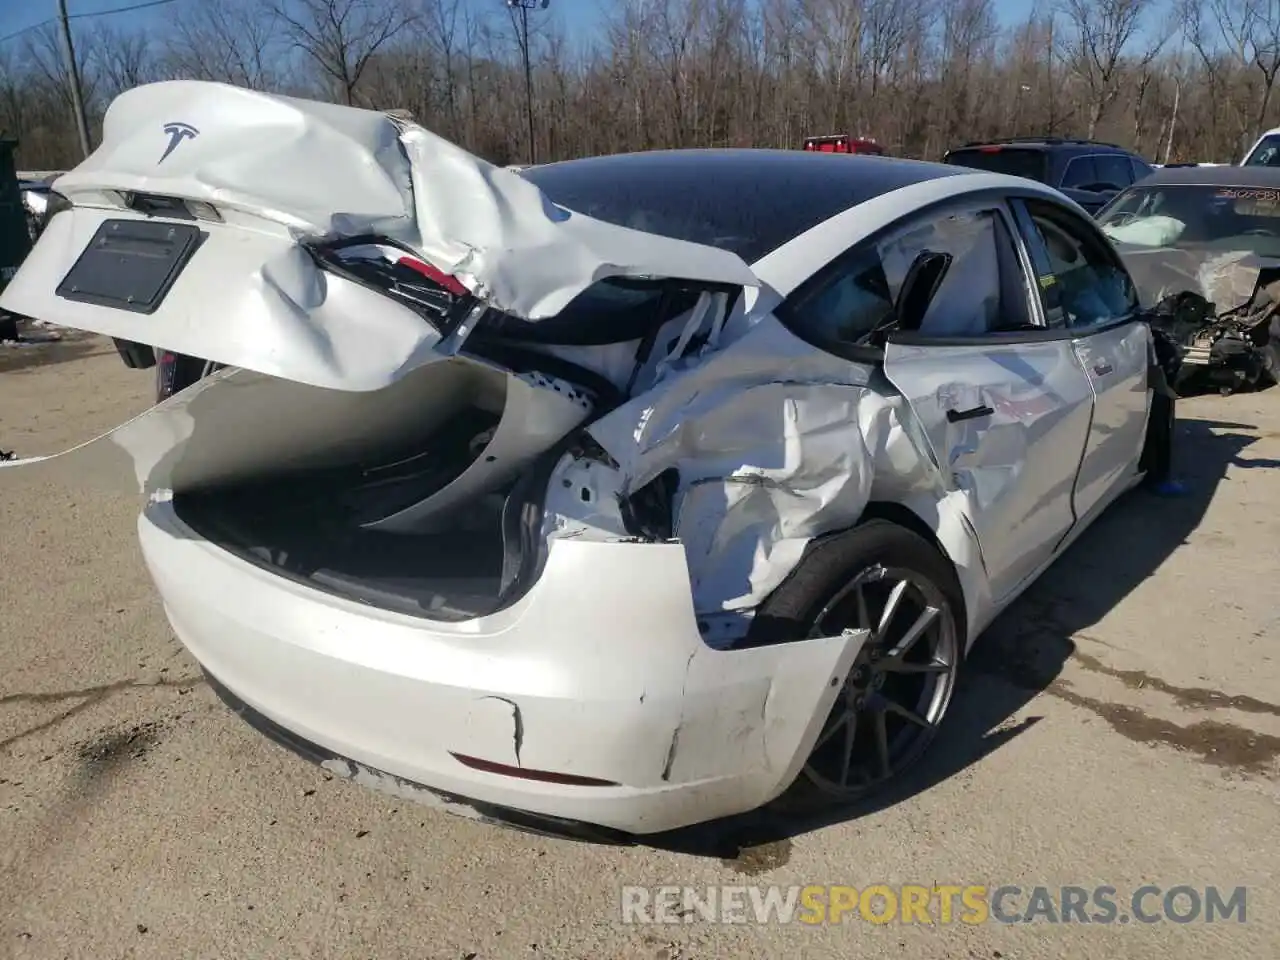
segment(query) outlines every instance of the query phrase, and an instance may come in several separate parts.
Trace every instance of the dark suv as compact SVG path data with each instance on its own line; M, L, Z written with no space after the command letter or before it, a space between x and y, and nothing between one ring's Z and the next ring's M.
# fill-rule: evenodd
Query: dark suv
M1120 191L1153 172L1153 167L1140 157L1114 144L1083 140L1052 138L1013 138L969 143L948 151L942 162L992 172L1009 174L1039 181L1060 190L1091 214L1096 213Z

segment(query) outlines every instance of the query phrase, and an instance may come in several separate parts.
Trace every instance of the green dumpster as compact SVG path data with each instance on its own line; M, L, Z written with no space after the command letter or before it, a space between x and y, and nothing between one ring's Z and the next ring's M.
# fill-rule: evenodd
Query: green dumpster
M31 243L25 209L22 203L16 171L14 154L19 142L13 138L0 136L0 292L4 289L31 248ZM0 340L17 339L16 318L0 310Z

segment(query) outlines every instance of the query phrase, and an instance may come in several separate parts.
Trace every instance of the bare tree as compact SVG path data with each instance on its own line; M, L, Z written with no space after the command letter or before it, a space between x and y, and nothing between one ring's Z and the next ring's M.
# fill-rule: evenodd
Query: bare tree
M280 83L283 74L281 60L287 49L279 20L270 9L265 9L255 0L201 0L201 3L184 5L176 9L167 47L171 73L198 79L226 82L258 90L272 89Z
M108 102L120 93L135 86L159 79L161 72L155 48L144 35L117 30L103 24L95 32L91 49L92 64L100 80L102 98Z
M981 134L982 125L979 119L983 102L981 95L986 65L990 60L998 33L994 8L991 0L943 0L940 12L941 48L942 68L940 72L942 102L946 105L944 122L948 141L971 139Z
M876 136L894 154L935 158L959 141L1011 135L1100 135L1137 148L1152 159L1233 160L1258 129L1280 122L1280 10L1253 0L1178 0L1186 41L1180 51L1168 51L1160 0L1039 0L1023 21L1001 29L992 0L625 0L613 5L598 36L572 32L553 6L530 21L539 32L531 59L539 160L594 153L679 146L798 146L806 134L835 133ZM409 109L422 123L497 163L523 159L527 126L522 58L503 9L493 0L204 0L171 8L175 14L160 31L85 29L92 21L76 21L91 124L97 124L109 99L122 89L158 76L213 78L263 90L323 97L346 103ZM0 50L0 125L21 139L20 162L35 168L56 168L76 159L76 136L61 53L54 34L36 31Z
M272 10L281 21L291 42L310 59L334 87L342 102L351 105L357 104L356 89L372 58L415 19L414 14L395 0L290 0L289 4L275 0Z
M460 26L461 0L425 0L417 24L428 45L436 52L440 65L442 86L449 132L456 134L461 129L460 106L460 83L459 72L462 53L459 34Z
M1226 100L1235 118L1237 142L1242 144L1255 138L1265 125L1280 67L1280 11L1274 2L1264 3L1257 0L1187 0L1182 7L1184 27L1188 40L1197 51L1212 82L1217 100Z
M1099 123L1119 94L1121 80L1125 75L1125 52L1135 45L1140 31L1149 19L1153 8L1153 0L1064 0L1063 9L1068 25L1069 63L1085 84L1089 93L1087 137L1095 137ZM1139 68L1144 68L1156 58L1171 34L1167 28L1157 30L1136 57Z

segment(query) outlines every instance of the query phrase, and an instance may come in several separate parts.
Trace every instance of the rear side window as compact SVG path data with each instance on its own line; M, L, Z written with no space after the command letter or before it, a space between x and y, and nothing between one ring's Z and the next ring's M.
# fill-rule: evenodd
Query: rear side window
M1047 183L1047 164L1045 151L1021 147L990 146L960 149L949 152L944 159L946 163L990 172L1001 173Z
M1268 135L1263 138L1245 160L1243 166L1265 166L1269 167L1280 166L1280 135Z
M894 309L894 291L890 289L878 244L870 244L847 255L826 280L805 291L781 311L789 326L805 340L817 346L856 345L875 329L891 320Z
M1139 159L1131 157L1130 159L1133 175L1134 183L1148 176L1154 172L1154 168Z
M1091 189L1099 179L1093 156L1073 158L1068 164L1064 172L1061 185L1062 189Z
M926 251L951 254L953 261L921 323L919 334L941 338L975 337L1005 329L1018 329L1030 321L1026 292L1026 280L1004 220L993 210L978 210L931 216L880 240L852 250L807 289L802 289L778 313L793 331L810 343L840 353L840 347L866 343L867 334L893 320L895 305L908 270L917 256Z
M890 287L896 297L912 261L923 251L950 253L954 259L924 317L919 332L925 335L944 337L980 336L1004 325L1008 306L1001 271L1007 274L1010 261L1001 256L1003 247L1011 256L1013 251L1002 229L1003 223L993 210L954 214L934 219L884 245L881 250Z

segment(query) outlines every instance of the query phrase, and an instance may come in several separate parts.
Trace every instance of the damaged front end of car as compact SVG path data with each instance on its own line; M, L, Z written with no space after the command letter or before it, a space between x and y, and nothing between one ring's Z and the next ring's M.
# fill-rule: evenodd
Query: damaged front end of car
M1126 258L1138 284L1147 294L1152 328L1178 347L1179 361L1174 387L1179 393L1210 387L1225 395L1274 382L1280 372L1280 262L1263 259L1249 252L1235 251L1211 256L1170 249Z

